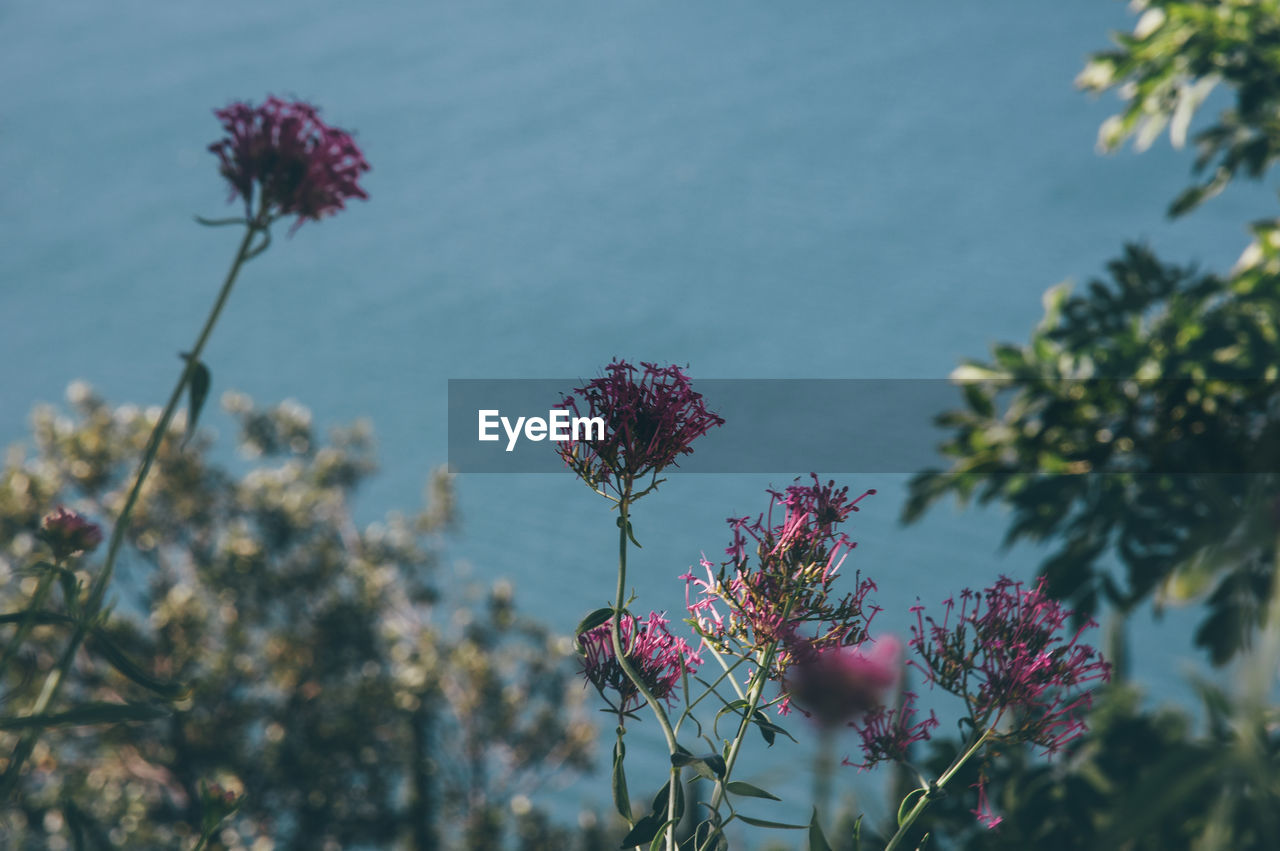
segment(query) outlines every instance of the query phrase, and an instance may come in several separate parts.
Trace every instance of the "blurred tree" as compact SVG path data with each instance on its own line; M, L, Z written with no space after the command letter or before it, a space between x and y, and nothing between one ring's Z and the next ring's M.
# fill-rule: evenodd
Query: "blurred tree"
M394 515L360 530L350 518L349 498L375 467L368 424L336 430L327 445L315 434L308 410L289 402L265 411L230 393L223 403L240 423L240 448L257 462L239 477L210 460L210 439L202 432L183 444L180 422L165 442L129 532L130 557L113 590L122 599L101 640L83 652L65 702L139 700L144 690L96 657L116 647L140 663L138 677L177 681L188 688L167 718L153 723L53 730L40 741L16 799L0 816L4 848L190 847L201 830L200 783L215 780L245 797L214 848L497 848L518 841L520 849L563 849L600 834L556 830L529 795L557 776L588 770L594 732L579 710L585 692L574 676L572 644L516 613L508 584L440 595L432 540L455 521L448 478L433 478L429 508L412 517ZM0 483L0 612L23 608L34 583L19 570L40 545L34 535L41 516L62 501L97 519L114 516L156 414L129 406L112 408L79 383L70 390L73 417L45 407L34 412L34 454L11 448ZM31 644L3 676L4 706L25 706L65 640L65 629L51 622L36 628Z
M1088 614L1111 602L1123 613L1144 602L1204 600L1206 612L1194 638L1217 665L1235 659L1236 693L1199 683L1202 723L1179 710L1144 711L1134 688L1120 681L1105 692L1090 719L1091 732L1052 765L1021 749L968 768L970 784L984 772L1003 823L994 831L977 824L965 801L955 796L937 801L930 847L976 851L1034 848L1050 851L1101 848L1141 851L1275 848L1280 825L1280 715L1273 704L1280 653L1280 585L1276 566L1280 510L1280 219L1253 223L1253 240L1230 271L1220 276L1163 262L1145 247L1131 245L1079 296L1057 286L1045 296L1045 317L1026 345L996 344L989 359L969 361L952 373L963 389L964 406L941 416L951 469L926 471L913 480L903 519L911 523L945 495L1011 508L1006 540L1053 541L1056 547L1040 567L1054 593ZM1134 3L1141 14L1133 33L1116 35L1117 48L1094 55L1077 82L1093 92L1117 87L1125 107L1100 128L1100 147L1111 150L1129 140L1143 150L1166 129L1175 148L1191 135L1200 151L1193 170L1205 177L1174 199L1169 215L1183 215L1242 175L1261 180L1280 155L1280 3L1275 0L1154 0ZM1195 113L1216 86L1235 98L1206 126L1192 133ZM937 740L930 764L947 766L956 743Z
M914 478L903 520L912 522L944 495L1006 504L1013 512L1005 543L1024 539L1059 542L1041 568L1053 592L1084 613L1096 612L1105 600L1127 610L1153 596L1160 602L1204 597L1209 609L1194 639L1220 665L1248 643L1260 621L1273 574L1275 538L1258 530L1275 529L1280 477L1280 220L1254 223L1254 240L1224 277L1161 262L1149 249L1131 245L1109 266L1109 281L1094 280L1082 295L1055 286L1045 297L1046 316L1026 345L997 344L989 361L968 361L951 376L963 384L964 407L938 418L951 435L942 449L955 460L949 470L928 471ZM1175 146L1186 138L1194 113L1215 84L1234 92L1236 101L1194 137L1200 146L1199 171L1214 163L1213 177L1179 197L1171 212L1185 212L1241 173L1260 178L1280 153L1280 7L1276 0L1136 3L1143 12L1132 35L1116 35L1118 49L1095 54L1078 81L1094 92L1117 86L1126 107L1102 126L1101 143L1110 149L1130 138L1142 149L1167 126ZM1117 578L1106 563L1117 557L1125 574Z

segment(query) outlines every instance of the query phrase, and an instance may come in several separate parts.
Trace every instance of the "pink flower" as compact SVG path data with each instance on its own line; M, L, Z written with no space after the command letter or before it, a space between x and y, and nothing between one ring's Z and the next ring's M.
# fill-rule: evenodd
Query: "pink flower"
M60 561L70 556L89 552L97 548L103 539L103 533L99 526L90 522L77 513L59 505L56 511L43 518L40 536L51 548L56 559Z
M1000 816L995 815L990 806L987 794L985 777L980 776L979 780L974 786L978 791L978 807L970 811L987 829L994 830L1004 819Z
M992 727L1003 717L1002 738L1036 743L1052 754L1087 730L1082 714L1091 706L1091 694L1084 684L1110 679L1110 666L1095 649L1080 642L1084 629L1097 625L1089 621L1070 634L1064 629L1072 614L1043 592L1043 578L1033 590L1002 576L995 585L981 592L963 591L958 609L953 599L944 601L945 614L941 623L923 615L923 606L912 607L918 616L911 643L923 662L911 661L933 684L964 699L976 727Z
M572 411L574 416L601 417L606 429L602 440L558 443L558 450L570 468L594 489L609 488L619 495L634 496L631 486L645 476L655 476L665 468L674 465L680 455L692 453L691 443L712 428L725 424L723 419L707 409L701 395L693 391L688 377L676 366L661 367L651 363L642 363L643 375L637 380L637 367L616 359L606 368L604 376L592 380L563 398L559 407Z
M819 649L807 642L798 642L791 647L792 664L787 671L783 685L790 697L793 705L824 727L836 727L882 706L886 697L896 689L902 671L901 642L892 636L884 636L873 642L865 642L857 647L835 646Z
M849 724L859 733L863 752L863 763L852 763L846 758L843 763L866 771L883 761L906 762L911 744L929 739L931 730L940 726L936 714L931 710L928 718L916 723L911 722L916 714L915 701L919 698L914 692L903 692L902 705L896 708L881 706Z
M652 695L658 699L673 700L683 672L693 675L704 661L684 640L671 634L665 617L651 612L644 623L629 614L621 616L620 635L622 645L630 649L626 657ZM621 714L633 711L645 701L618 663L612 642L610 623L605 623L579 635L578 640L583 656L583 675L608 700L607 691L617 695L619 704L610 707Z
M856 574L852 578L854 590L839 597L834 588L846 555L857 545L837 528L873 490L849 500L849 488L836 488L834 481L824 484L812 473L813 485L794 484L783 491L767 491L772 498L768 511L752 521L750 517L729 517L732 540L726 551L729 560L717 568L704 558L707 580L695 579L689 573L687 582L698 589L697 599L686 603L704 635L715 641L737 640L753 650L764 650L780 639L786 644L775 657L773 676L780 676L791 662L792 648L807 647L819 652L825 648L857 645L866 638L866 626L879 608L865 602L875 583Z
M371 169L350 135L319 120L317 108L302 101L288 102L270 96L259 108L240 101L215 112L229 136L210 145L208 149L219 157L222 175L232 184L232 200L238 195L244 199L247 217L252 220L255 186L263 212L268 219L297 214L294 230L308 219L316 221L343 208L347 199L369 197L357 184L360 174Z

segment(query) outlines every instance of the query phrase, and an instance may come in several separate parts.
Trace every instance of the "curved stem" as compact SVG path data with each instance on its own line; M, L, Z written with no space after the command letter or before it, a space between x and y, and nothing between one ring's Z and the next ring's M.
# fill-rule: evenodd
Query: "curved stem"
M127 498L123 509L114 526L103 566L91 585L83 614L56 667L48 674L38 697L29 712L32 716L42 714L60 691L77 652L101 610L106 590L112 576L130 519L169 425L181 401L183 392L194 371L241 268L251 255L250 246L255 235L265 230L262 216L250 223L212 309L188 357L179 379L159 420L151 432L134 484ZM40 730L30 730L19 742L0 781L0 799L7 799L14 789L21 769L34 748Z
M677 754L677 739L673 728L662 705L645 684L628 659L621 640L621 620L626 582L626 563L628 540L630 494L627 488L618 504L619 516L619 562L617 592L610 633L616 660L624 673L644 698L653 711L666 739L670 756ZM668 791L668 817L673 819L680 769L672 765L671 780ZM667 831L667 849L675 851L675 830L673 825ZM636 627L633 617L633 640Z
M981 748L995 727L987 727L983 732L965 752L958 757L952 764L925 793L921 795L913 807L903 819L898 829L884 850L893 851L897 849L911 827L924 811L935 795L935 791L943 788L969 759Z

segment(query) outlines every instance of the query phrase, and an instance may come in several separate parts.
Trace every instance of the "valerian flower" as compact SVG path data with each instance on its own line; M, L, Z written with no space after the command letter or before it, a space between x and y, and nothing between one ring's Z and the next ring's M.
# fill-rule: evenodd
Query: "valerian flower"
M978 790L978 806L970 811L983 826L990 830L994 830L1003 821L1003 817L996 815L991 808L987 793L985 776L980 776L978 782L972 786Z
M940 726L935 711L930 711L929 717L917 722L912 722L917 712L915 705L918 696L912 692L903 692L900 706L893 708L881 706L848 724L857 731L861 740L863 759L862 763L854 763L846 758L842 763L864 770L869 770L881 762L906 762L911 744L929 739L931 730Z
M720 645L736 640L751 651L762 651L781 641L783 645L774 656L772 676L780 677L792 659L792 648L804 647L814 651L859 644L866 639L866 626L879 609L865 602L875 583L854 573L852 591L838 597L834 587L846 555L857 545L837 528L874 489L850 500L849 489L822 482L813 473L811 485L794 484L781 492L770 490L770 508L753 521L750 517L729 517L732 540L726 551L729 560L717 567L704 557L701 563L708 577L704 580L687 573L683 578L697 590L697 597L686 604L705 638Z
M690 380L679 367L642 363L640 369L622 360L614 360L602 375L563 397L559 407L572 411L574 416L600 417L605 425L603 439L560 442L557 449L570 468L596 491L611 490L621 498L637 498L655 485L657 474L676 463L679 456L692 453L691 443L725 420L706 408L702 395L692 390ZM632 487L647 475L654 478L645 490L637 494Z
M71 556L89 552L97 548L104 538L101 528L78 513L59 506L56 510L43 518L40 536L51 548L56 559L60 561Z
M367 194L357 183L361 174L371 169L349 133L323 123L316 107L302 101L288 102L271 96L259 108L240 101L215 112L228 136L210 145L208 149L219 157L221 174L232 184L231 200L238 195L244 199L247 217L253 220L255 193L267 221L283 216L298 215L294 230L305 220L318 220L344 208L345 201L354 198L367 199Z
M837 646L818 648L803 640L797 641L789 648L793 661L786 674L783 684L793 706L825 728L833 728L844 724L884 705L887 696L896 689L902 673L901 642L891 636L883 636L875 641L867 641L857 647Z
M671 634L665 617L651 612L644 622L627 613L620 618L620 639L624 648L628 648L627 659L653 697L671 703L683 673L694 674L703 662L701 656L682 639ZM606 623L578 635L578 641L584 657L582 673L619 714L635 711L645 700L618 663L611 637L611 624ZM616 706L610 700L610 693L618 698Z
M1031 590L1003 576L995 585L981 592L963 590L958 608L953 598L944 601L945 615L940 623L924 615L920 604L912 608L918 619L910 642L922 661L912 660L932 684L964 699L976 729L991 728L993 737L1036 743L1051 755L1087 730L1082 714L1091 706L1092 697L1086 683L1110 679L1110 666L1096 649L1079 641L1085 629L1096 626L1091 620L1072 632L1066 630L1071 614L1043 592L1043 579Z

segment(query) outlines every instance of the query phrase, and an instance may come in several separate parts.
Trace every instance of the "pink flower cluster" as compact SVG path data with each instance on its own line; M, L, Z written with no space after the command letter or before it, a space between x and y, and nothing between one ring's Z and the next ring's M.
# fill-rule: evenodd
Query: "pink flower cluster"
M572 411L574 416L599 417L605 421L604 440L560 442L558 451L571 469L596 490L607 488L622 496L633 496L632 484L675 464L680 455L692 453L691 443L712 428L723 425L724 419L706 408L702 395L692 390L689 379L679 367L642 363L642 372L625 361L615 360L606 368L604 376L592 380L563 398L559 407Z
M670 634L666 617L651 612L644 622L629 614L622 615L620 622L621 644L627 649L626 658L654 697L672 702L683 672L693 675L704 661L683 639ZM630 713L643 704L644 699L618 663L612 642L610 623L605 623L578 635L578 641L584 657L582 674L609 702L608 692L617 695L618 703L610 707L620 714Z
M75 512L60 506L55 511L43 518L40 536L51 548L56 559L60 561L70 556L92 551L98 547L104 538L101 528Z
M687 607L705 636L714 641L736 640L758 651L781 639L785 644L775 658L775 675L780 677L791 660L792 648L803 647L815 653L830 647L857 645L866 639L866 626L879 608L865 603L875 584L855 573L854 590L838 598L833 587L846 555L856 544L835 528L857 509L857 503L874 490L850 500L848 488L836 488L834 482L823 483L812 473L812 485L793 484L781 492L770 490L770 508L753 521L748 517L729 518L733 541L726 550L729 560L718 567L704 558L701 563L708 577L704 580L687 573L683 578L696 589L697 599L687 599Z
M941 623L923 614L923 605L914 606L918 624L912 627L912 644L923 663L912 661L933 684L964 699L976 727L992 727L1003 720L1001 738L1036 743L1052 754L1087 730L1082 714L1091 706L1091 692L1080 687L1095 680L1109 681L1111 667L1094 648L1079 642L1084 629L1097 625L1088 621L1069 635L1063 630L1072 614L1043 592L1043 579L1031 590L1002 575L995 585L981 592L964 590L958 608L953 598L944 601L945 612Z
M259 108L240 101L215 112L228 136L210 145L208 149L219 157L222 175L232 184L232 200L238 195L244 199L247 216L252 219L255 187L260 194L259 201L268 218L298 215L294 230L305 220L317 220L344 208L345 200L369 197L356 183L362 173L371 169L350 135L321 121L316 107L301 101L289 102L270 96Z
M863 770L869 770L881 762L906 762L910 747L915 743L928 740L932 730L940 725L935 713L931 709L929 717L917 722L912 721L917 713L915 706L918 695L912 692L903 692L901 705L896 707L881 706L849 724L859 733L863 754L863 761L855 764L846 758L842 763Z

